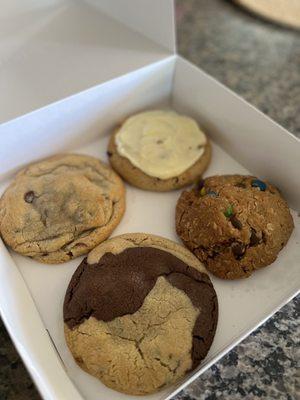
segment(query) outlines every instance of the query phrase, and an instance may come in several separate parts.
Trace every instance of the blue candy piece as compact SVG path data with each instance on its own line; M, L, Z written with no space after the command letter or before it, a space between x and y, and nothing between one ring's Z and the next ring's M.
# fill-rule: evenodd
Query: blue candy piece
M254 179L251 184L252 187L258 187L261 191L265 191L267 187L267 185L262 181L258 179Z
M217 193L213 191L209 191L207 194L208 196L212 197L216 197L219 195Z

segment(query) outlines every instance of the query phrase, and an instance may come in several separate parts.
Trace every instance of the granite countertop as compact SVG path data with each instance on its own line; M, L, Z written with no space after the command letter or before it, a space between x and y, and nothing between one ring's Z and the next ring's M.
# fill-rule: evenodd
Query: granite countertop
M235 6L231 1L221 0L177 0L178 52L228 86L300 138L300 57L299 32L277 26L255 17ZM208 400L220 399L233 400L253 400L257 399L280 400L293 400L300 399L300 378L299 373L300 353L300 295L284 307L263 325L177 396L177 400L191 400L195 399ZM0 324L0 400L35 400L41 399L11 342L1 321Z

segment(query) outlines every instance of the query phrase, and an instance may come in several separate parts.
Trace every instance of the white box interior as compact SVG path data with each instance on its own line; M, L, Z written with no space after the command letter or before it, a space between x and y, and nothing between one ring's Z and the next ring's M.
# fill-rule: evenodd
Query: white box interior
M1 192L6 187L16 169L31 161L60 151L73 151L93 155L107 161L106 150L108 136L113 127L129 115L143 109L167 106L194 116L213 141L213 155L211 164L205 175L232 173L252 173L270 180L283 190L283 195L294 208L300 205L300 189L296 179L300 161L299 155L300 143L283 129L211 78L179 57L173 56L113 80L0 126L1 172ZM2 315L18 349L44 397L48 399L103 399L124 400L132 398L107 388L98 381L81 370L75 363L66 346L63 335L62 305L65 291L72 274L80 262L80 258L61 265L45 265L5 250L3 244L0 253L0 304ZM198 370L185 379L176 391L194 379L293 296L299 290L300 276L299 262L300 218L293 212L295 228L291 238L273 265L256 272L246 280L226 281L211 277L219 298L219 322L214 342L207 357ZM112 235L128 232L146 232L161 235L177 241L174 224L174 210L180 191L165 193L146 192L127 185L127 209L123 220ZM150 399L167 398L175 393L173 387L145 398ZM66 374L47 334L47 330L66 368ZM71 379L78 392L66 377ZM282 151L277 151L279 144Z

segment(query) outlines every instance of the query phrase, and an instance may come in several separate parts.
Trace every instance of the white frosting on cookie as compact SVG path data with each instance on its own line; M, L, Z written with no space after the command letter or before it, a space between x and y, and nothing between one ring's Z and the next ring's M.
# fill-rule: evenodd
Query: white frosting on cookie
M196 121L191 118L178 114L173 111L150 111L137 114L127 119L117 133L115 138L118 153L130 160L131 163L148 175L162 179L166 179L178 176L184 172L194 164L204 154L204 146L207 141L205 134L201 131Z

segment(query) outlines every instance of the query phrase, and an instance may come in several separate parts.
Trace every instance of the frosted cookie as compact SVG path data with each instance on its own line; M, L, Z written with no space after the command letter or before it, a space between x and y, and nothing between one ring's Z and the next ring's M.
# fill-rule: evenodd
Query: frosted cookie
M126 180L133 185L146 190L167 191L180 188L193 182L200 177L207 167L211 158L211 147L207 138L195 120L172 111L147 111L135 115L127 119L122 125L112 136L109 143L107 152L112 167Z
M65 154L52 157L30 165L19 172L0 200L0 233L6 244L19 253L45 263L60 263L86 253L108 237L120 221L125 210L125 190L121 179L106 165L93 157L71 154Z
M250 276L253 271L266 266L274 262L279 252L286 244L294 228L293 220L286 202L275 187L252 176L230 175L214 176L201 181L197 187L190 191L183 192L178 201L176 211L176 230L186 246L202 261L213 274L224 279L236 279Z
M215 332L218 314L218 306L216 294L205 269L196 257L181 246L161 237L145 234L125 234L106 241L93 250L83 261L75 272L69 284L64 302L65 337L69 348L79 366L99 379L110 388L133 395L141 395L151 393L175 382L197 366L206 355L211 345Z

